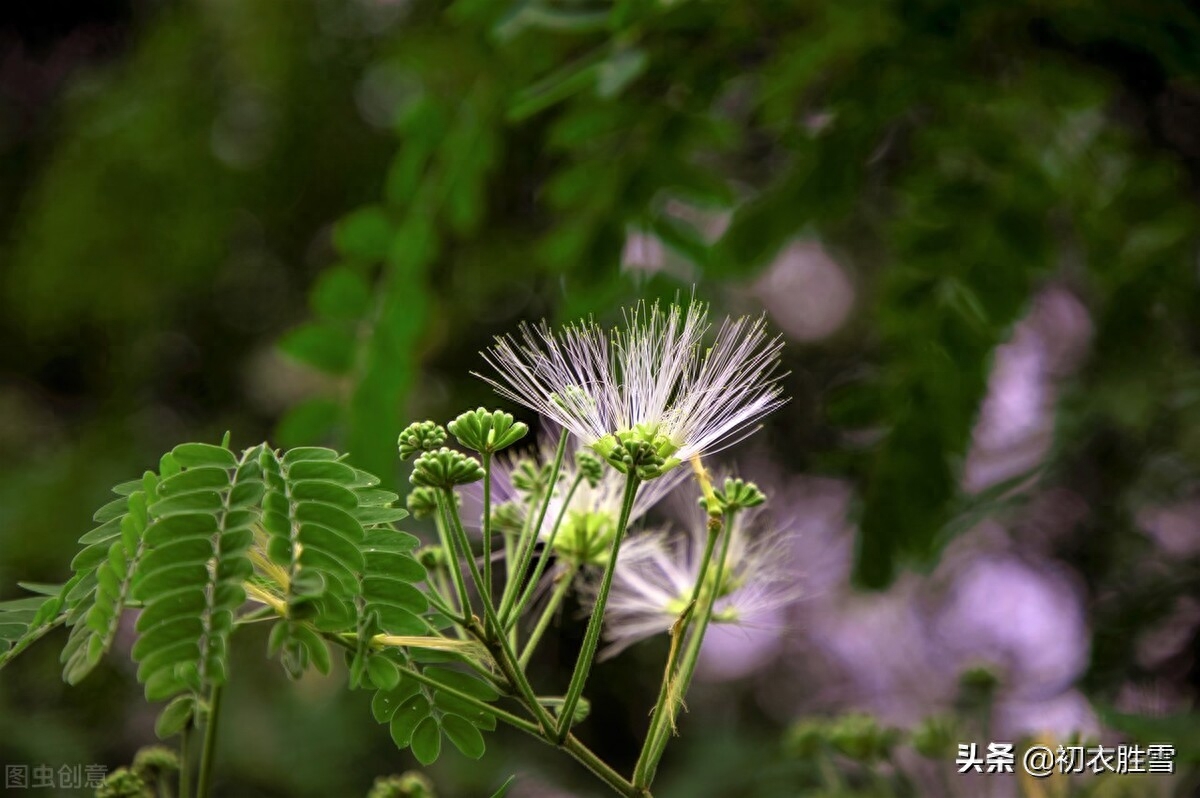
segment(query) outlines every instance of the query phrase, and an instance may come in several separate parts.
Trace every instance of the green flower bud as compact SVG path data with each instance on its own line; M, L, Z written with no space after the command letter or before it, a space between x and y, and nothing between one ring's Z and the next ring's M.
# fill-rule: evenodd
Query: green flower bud
M965 690L979 691L985 693L991 693L998 684L999 680L996 674L989 668L985 666L977 666L965 670L960 677L960 686Z
M754 483L734 478L726 478L723 488L714 490L714 497L717 508L706 508L711 512L721 513L754 507L761 505L766 501L766 496Z
M429 487L415 487L408 495L406 499L406 506L412 516L417 519L432 517L437 511L437 502L435 490Z
M179 771L179 761L177 753L173 750L162 746L149 746L139 750L135 756L132 767L133 772L145 781L156 781L164 775Z
M859 712L841 717L829 728L829 742L836 750L852 759L863 762L873 761L886 756L894 745L898 737L898 731L880 726L874 717Z
M409 480L413 485L446 489L451 489L456 486L476 482L483 478L484 472L479 461L462 453L443 447L437 450L425 452L414 462L414 468Z
M473 411L464 412L446 426L463 447L482 453L493 453L508 447L526 435L529 427L522 422L515 422L512 415L499 410L490 412L481 407Z
M584 451L578 451L575 456L577 469L590 486L596 488L603 476L603 464L601 460L590 452Z
M798 721L787 730L785 738L785 746L790 753L798 758L807 759L811 758L817 754L826 740L827 732L825 721L821 718L809 718Z
M577 725L587 719L590 713L590 702L585 698L581 696L576 704L571 721L571 726ZM561 719L561 714L564 702L563 699L556 698L543 700L543 704L551 710L555 718Z
M542 494L549 484L553 464L545 464L539 467L532 459L522 458L516 465L512 472L511 480L515 489L526 494Z
M443 568L447 565L448 559L444 548L436 545L430 545L419 548L416 553L416 558L421 565L425 567L427 571L432 571Z
M399 776L377 777L366 798L437 798L432 782L424 775L415 771L410 771Z
M149 788L139 776L127 768L119 768L106 777L100 787L97 788L94 794L97 798L152 798L152 794Z
M617 519L611 513L586 511L569 511L560 526L553 545L555 551L558 556L577 565L605 565L608 560Z
M522 529L524 522L524 509L516 502L503 502L493 507L491 519L491 528L503 534L517 533Z
M653 443L636 437L631 437L620 441L609 461L620 471L625 474L634 473L642 480L654 479L664 473L665 458L659 454Z
M968 669L961 674L959 681L959 693L957 697L957 703L964 712L975 712L985 707L990 706L994 699L996 689L999 684L999 676L986 666L976 666Z
M911 741L914 748L920 755L933 759L945 759L950 757L955 748L958 737L952 718L940 716L931 716L921 721L913 730L911 734Z
M442 446L446 439L446 429L431 420L412 423L402 431L398 439L399 453L401 459L405 460L421 451L430 451Z

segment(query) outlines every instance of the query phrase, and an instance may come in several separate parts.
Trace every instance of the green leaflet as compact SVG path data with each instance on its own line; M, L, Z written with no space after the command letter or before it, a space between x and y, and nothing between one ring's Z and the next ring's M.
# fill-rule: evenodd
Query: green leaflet
M0 668L40 637L65 620L65 615L59 614L63 602L62 595L68 586L51 586L53 590L39 590L43 586L23 584L21 586L37 595L0 602Z
M426 579L425 569L412 555L419 542L415 536L395 529L391 523L408 515L406 510L390 506L400 498L397 494L376 488L379 480L366 472L355 469L356 517L366 530L363 545L364 570L359 574L359 594L356 600L358 647L351 665L351 685L359 686L365 669L376 687L384 687L379 678L389 678L378 671L387 666L375 662L384 658L380 655L371 655L365 645L375 634L420 635L430 633L429 623L422 615L428 608L426 596L415 586Z
M394 687L378 690L371 701L372 713L377 722L388 725L391 736L398 748L411 747L414 755L423 765L431 764L440 756L442 736L464 755L472 759L479 759L485 752L485 743L482 731L496 729L495 716L463 698L461 693L487 703L500 697L491 685L465 672L439 667L427 667L423 673L447 688L442 689L422 683L410 675L401 675ZM382 659L384 655L375 655L374 660Z
M268 489L263 501L263 524L270 536L268 556L288 572L288 619L272 630L270 653L279 654L290 675L300 675L311 661L320 666L329 659L326 643L297 621L309 620L322 632L356 631L360 644L352 666L352 683L358 684L366 671L377 686L393 686L398 679L393 663L379 655L368 657L367 644L376 633L409 635L426 633L428 627L421 615L428 605L424 596L414 585L426 579L424 570L411 555L418 539L391 527L391 522L404 517L407 512L390 506L399 496L377 488L378 478L342 462L335 451L317 447L301 447L279 454L265 450L261 456Z
M133 583L133 595L144 604L136 626L139 636L132 651L148 700L162 700L186 691L199 691L203 686L224 684L228 670L228 641L236 612L246 599L243 582L254 570L248 554L253 538L252 526L258 519L263 485L258 457L261 447L248 450L239 458L227 449L206 444L185 444L175 448L170 457L177 469L157 483L156 501L148 507L150 523L144 532L145 551ZM164 729L175 728L177 719L165 724Z
M271 537L268 552L272 560L288 571L289 585L287 599L290 617L305 616L311 611L301 606L320 599L327 609L342 618L354 619L353 601L358 592L358 575L366 567L361 549L365 533L354 513L358 503L352 490L358 478L354 469L338 461L336 451L314 447L292 449L283 455L264 449L260 457L268 490L263 502L263 524Z
M142 488L103 506L93 518L102 525L80 539L90 544L75 560L77 585L86 582L89 586L67 617L71 632L60 658L64 666L63 679L71 684L76 684L86 677L109 649L116 634L121 616L131 598L131 586L139 561L145 551L144 534L149 522L147 504L157 497L158 477L147 471L141 483Z

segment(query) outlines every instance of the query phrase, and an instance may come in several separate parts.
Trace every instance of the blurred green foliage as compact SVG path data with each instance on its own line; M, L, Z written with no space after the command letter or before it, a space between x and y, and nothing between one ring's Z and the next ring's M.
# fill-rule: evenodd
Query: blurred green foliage
M1196 198L1200 159L1200 15L1190 3L1122 0L1099 7L1070 0L881 0L865 3L552 0L427 2L193 0L160 7L134 4L125 49L108 63L79 70L25 145L0 154L15 182L0 208L3 264L0 445L9 455L0 474L0 582L8 592L18 577L56 580L107 486L137 473L177 441L236 429L238 439L339 445L363 468L398 480L393 441L408 418L494 401L467 373L480 365L475 352L519 318L611 315L622 300L690 291L740 310L739 292L795 237L818 237L850 272L860 306L851 325L820 345L793 348L795 413L772 421L773 446L787 465L851 477L860 495L858 578L883 586L903 567L929 565L950 534L963 500L958 481L994 352L1041 286L1064 283L1085 301L1095 330L1089 357L1062 404L1054 453L1042 479L1077 490L1093 509L1070 556L1092 584L1122 583L1130 600L1099 605L1091 688L1108 691L1134 668L1129 632L1167 611L1170 597L1196 588L1187 574L1168 584L1134 567L1147 543L1133 532L1136 508L1189 494L1200 466ZM2 708L13 716L67 700L35 677L33 663L7 680ZM656 235L675 266L655 275L618 266L631 233ZM307 770L309 785L280 781L286 794L340 794L339 774ZM308 371L282 365L268 353L273 344ZM79 739L60 718L53 739ZM729 223L716 233L704 220L725 215Z

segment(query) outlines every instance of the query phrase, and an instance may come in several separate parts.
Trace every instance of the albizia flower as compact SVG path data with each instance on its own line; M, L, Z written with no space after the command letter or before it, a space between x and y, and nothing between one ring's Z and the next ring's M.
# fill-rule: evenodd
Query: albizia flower
M649 443L665 461L660 473L692 457L725 448L753 432L758 421L782 403L779 371L780 337L768 338L763 318L727 320L720 327L711 346L704 345L710 326L706 304L692 301L687 307L640 303L626 312L626 325L607 333L591 320L567 325L557 334L544 322L537 327L521 326L520 340L501 335L483 356L498 374L498 379L484 378L502 395L557 422L610 461L619 441L632 437Z
M610 643L603 656L613 656L633 643L668 631L691 600L699 574L707 533L707 518L697 511L684 532L657 531L632 536L621 550L605 613L605 637ZM786 534L767 522L767 514L752 509L739 515L732 528L721 534L732 534L717 590L711 623L753 625L801 597ZM706 580L717 581L717 560L724 541L719 541Z
M580 566L605 564L619 517L625 477L614 469L604 468L595 484L581 477L575 455L576 445L568 444L558 480L553 487L545 516L536 536L543 542L548 542L555 525L561 519L553 544L557 556ZM510 502L511 524L522 525L528 510L526 501L511 501L519 496L520 470L532 473L545 472L554 459L556 444L550 437L543 437L531 459L526 455L498 459L493 470L493 494L503 502ZM689 476L685 470L675 470L658 479L640 485L629 515L630 524L642 517Z

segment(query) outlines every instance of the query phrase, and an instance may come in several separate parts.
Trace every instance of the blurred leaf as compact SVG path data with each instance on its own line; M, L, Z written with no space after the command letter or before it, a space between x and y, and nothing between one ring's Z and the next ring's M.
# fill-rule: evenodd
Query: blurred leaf
M312 322L290 331L278 344L282 351L299 361L330 374L337 375L346 373L354 363L356 341L352 334L343 328L322 322Z
M367 206L351 213L338 222L334 231L334 242L342 256L369 262L378 262L386 256L393 234L393 226L384 209L379 206Z
M368 312L370 305L370 289L363 276L353 269L344 266L331 269L322 274L313 289L311 299L314 310L320 317L333 321L356 322Z
M516 774L509 776L501 786L492 794L491 798L504 798L516 778Z
M275 437L282 446L293 446L325 440L334 429L338 421L341 409L339 404L331 399L315 397L297 404L290 408L277 425Z

